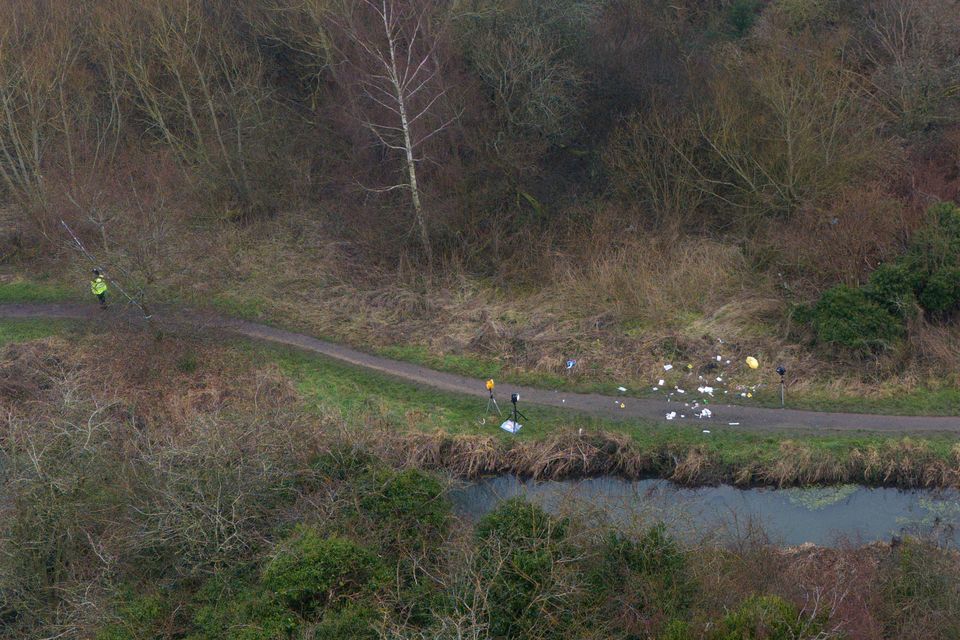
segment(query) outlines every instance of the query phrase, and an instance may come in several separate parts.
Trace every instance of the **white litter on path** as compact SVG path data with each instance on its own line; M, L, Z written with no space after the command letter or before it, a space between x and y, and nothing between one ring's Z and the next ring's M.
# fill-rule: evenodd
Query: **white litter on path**
M657 385L658 387L662 387L665 386L665 380L663 379L659 379Z
M671 370L673 367L673 365L671 364L667 364L663 366L664 370L667 371Z
M712 412L709 409L706 408L702 409L698 416L698 418L709 418L712 416Z
M738 426L741 424L738 422L729 422L728 425L731 426Z
M676 418L677 413L675 412L670 412L665 415L667 420L672 420Z
M618 389L621 393L626 392L627 390L625 387L621 386L619 386Z

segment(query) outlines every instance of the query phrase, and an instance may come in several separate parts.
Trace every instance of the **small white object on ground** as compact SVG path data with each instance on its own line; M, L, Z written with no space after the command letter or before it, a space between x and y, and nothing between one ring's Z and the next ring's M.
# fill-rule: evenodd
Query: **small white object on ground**
M704 407L698 416L698 418L709 418L712 416L712 412L708 409Z
M708 395L713 396L714 390L714 388L710 386L702 386L698 388L698 392L707 394Z
M677 413L675 412L670 412L665 415L667 420L672 420L676 418Z
M720 362L722 360L721 355L717 355L716 358L717 361Z
M622 392L626 392L627 390L625 387L621 386L619 386L618 389L618 391Z
M702 432L706 434L710 434L710 430L703 430Z
M664 370L667 371L671 370L673 367L673 365L671 364L667 364L663 366Z
M500 427L504 430L512 434L516 434L522 427L522 424L516 423L512 420L509 419L502 423Z
M738 426L741 424L738 422L729 422L728 425L731 426Z
M665 386L665 381L664 379L660 379L658 382L657 386L661 387Z

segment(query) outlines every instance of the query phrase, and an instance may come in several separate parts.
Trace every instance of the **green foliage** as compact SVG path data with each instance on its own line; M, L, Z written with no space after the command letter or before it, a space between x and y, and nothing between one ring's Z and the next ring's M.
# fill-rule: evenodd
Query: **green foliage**
M867 297L863 290L841 285L826 290L812 311L812 324L819 343L844 347L861 354L881 351L890 347L902 334L903 328L900 322L886 309Z
M176 363L176 367L179 372L186 374L191 374L196 372L199 366L196 354L192 353L187 353L179 358Z
M872 301L884 307L892 314L901 318L913 317L917 309L917 302L915 294L916 284L916 278L903 263L899 263L883 264L871 274L869 283L864 289L865 295Z
M364 481L365 492L360 501L361 511L381 529L387 542L402 545L427 542L443 535L449 523L450 505L443 488L437 478L425 472L413 469L396 473L390 470L382 469L372 472Z
M903 332L903 320L913 317L918 306L928 313L942 317L960 309L960 208L951 203L941 203L929 208L926 225L915 233L908 251L895 262L881 266L872 273L868 284L860 290L841 285L827 290L809 314L801 312L794 317L808 317L821 343L839 345L860 353L875 352L889 347Z
M188 636L189 640L279 640L292 637L299 624L296 615L283 605L274 595L255 588L251 588L216 600L197 609L194 618L194 633Z
M377 612L371 607L360 604L350 604L338 610L327 612L320 623L314 628L312 636L313 640L375 640L380 637L376 630Z
M878 612L886 629L888 637L902 637L909 631L912 637L960 637L960 584L953 573L958 568L956 559L928 545L907 539L898 547L892 550L890 556L881 568L880 583L885 604Z
M759 0L734 0L727 9L726 19L733 37L742 38L749 32L758 17L762 4Z
M639 614L653 626L658 626L671 618L678 618L689 608L696 588L687 569L686 558L676 541L667 534L664 526L660 524L650 528L637 540L631 540L616 534L610 534L606 539L600 555L600 562L594 569L590 578L593 593L609 602L617 602L622 594L630 594L631 599L638 602ZM611 610L608 614L612 616L616 613Z
M556 591L563 560L569 554L565 544L568 525L566 519L555 519L539 507L517 497L506 501L477 524L476 536L482 544L479 562L481 572L487 584L491 635L496 638L565 637L565 626L570 617L570 603Z
M668 623L659 637L659 640L694 640L695 636L690 630L687 622L680 620L673 620Z
M300 611L310 611L316 608L339 604L357 596L369 593L376 587L382 568L378 559L373 553L352 541L337 537L323 538L311 529L301 528L293 540L287 542L273 558L264 570L263 585L288 606Z
M939 313L948 313L956 310L960 305L960 268L954 267L938 269L925 282L919 296L919 301L922 307L930 312Z
M127 591L118 606L117 615L120 620L107 626L99 631L93 639L98 640L147 640L157 635L157 627L170 612L170 604L164 597L154 594L135 595Z
M486 515L477 525L476 535L479 540L487 540L496 538L520 544L537 542L554 543L562 541L566 536L568 522L564 519L555 519L538 506L518 497L503 501L497 509Z
M816 636L819 631L816 624L803 621L796 607L776 596L751 596L738 608L725 616L708 636L710 640L794 640L798 638Z
M324 478L341 481L359 476L367 472L378 463L373 456L357 447L349 446L335 448L318 456L312 466L314 471Z

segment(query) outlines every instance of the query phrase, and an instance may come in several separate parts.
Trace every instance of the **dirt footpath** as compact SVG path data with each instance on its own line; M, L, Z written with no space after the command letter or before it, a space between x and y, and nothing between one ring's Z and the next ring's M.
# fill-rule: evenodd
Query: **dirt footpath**
M637 418L658 420L666 423L665 414L675 410L679 413L673 423L702 425L703 429L726 428L749 430L813 429L827 431L862 431L895 433L946 432L960 433L960 417L930 417L892 416L787 410L720 404L710 404L714 416L708 419L680 418L682 403L653 399L617 398L610 396L546 390L500 383L497 391L502 405L509 405L510 394L519 392L523 403L548 406L622 420ZM486 398L484 381L432 370L418 365L392 360L307 336L252 322L192 311L166 310L155 313L153 321L161 328L172 331L193 328L204 331L223 330L253 339L292 346L363 368L380 372L425 387ZM95 304L20 303L0 305L0 318L33 318L124 321L137 325L145 324L130 308L118 305L106 311L99 310Z

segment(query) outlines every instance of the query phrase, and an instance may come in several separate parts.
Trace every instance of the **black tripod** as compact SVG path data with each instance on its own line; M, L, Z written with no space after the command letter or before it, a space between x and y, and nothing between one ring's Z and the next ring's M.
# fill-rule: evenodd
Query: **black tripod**
M519 410L517 405L519 400L519 394L515 393L511 395L511 401L513 405L513 416L512 420L515 426L518 424L518 418L522 418L525 420L527 420L526 416L521 412Z

